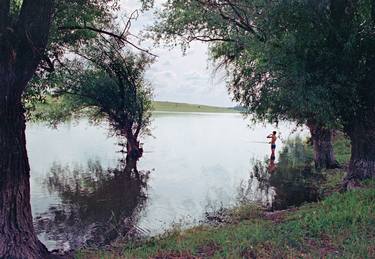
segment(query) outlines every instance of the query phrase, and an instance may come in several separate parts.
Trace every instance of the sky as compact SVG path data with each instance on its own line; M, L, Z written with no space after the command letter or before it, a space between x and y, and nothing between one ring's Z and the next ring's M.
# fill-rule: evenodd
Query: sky
M184 55L180 47L172 49L161 44L161 46L152 46L152 53L158 56L155 62L146 73L146 77L151 83L153 87L155 100L164 101L180 102L230 107L235 105L231 100L225 85L225 79L222 75L213 73L214 65L209 60L207 43L194 42ZM136 34L153 24L155 20L154 9L145 13L140 13L138 19L132 23L131 33ZM121 11L120 17L127 14L128 15L141 6L138 0L121 0ZM162 3L166 0L156 0L156 8L160 8ZM153 45L152 42L141 43L143 47Z

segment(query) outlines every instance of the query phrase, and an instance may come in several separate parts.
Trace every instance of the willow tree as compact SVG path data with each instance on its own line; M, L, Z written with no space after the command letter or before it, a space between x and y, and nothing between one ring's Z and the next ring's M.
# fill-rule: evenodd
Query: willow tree
M340 0L322 1L299 1L281 1L273 7L267 22L269 35L266 46L260 50L261 55L267 52L265 65L272 68L273 73L266 76L266 80L259 80L268 87L260 100L260 108L269 95L275 95L282 106L275 107L277 111L280 107L292 112L293 100L301 100L302 104L299 109L303 114L314 115L306 121L308 126L318 123L334 127L338 126L349 136L352 145L351 158L345 184L358 180L375 177L375 156L373 143L375 136L374 126L375 110L375 88L373 84L375 65L375 47L374 43L375 19L375 3L370 1L344 1ZM241 90L239 86L237 93Z
M234 1L224 0L220 1L202 0L189 1L169 0L160 16L161 20L154 28L157 38L174 41L182 39L184 44L194 40L210 41L212 57L226 66L230 75L229 90L234 94L234 98L242 103L255 116L273 121L281 119L291 119L313 125L313 136L315 141L320 136L319 132L326 133L326 128L339 126L350 137L352 145L352 154L347 181L375 177L375 147L374 143L375 91L374 85L375 51L374 37L375 5L373 1L348 0L312 1L299 0L295 1ZM319 157L328 158L328 164L332 163L330 134L322 134L321 145L316 146L329 154Z
M292 82L287 76L291 70L295 76L298 71L292 71L292 66L288 67L290 71L280 69L286 61L282 47L278 46L275 38L284 27L277 25L275 14L279 1L250 1L240 0L234 1L224 0L220 1L202 0L185 1L179 0L171 0L166 3L163 10L159 14L159 19L152 29L156 40L173 44L177 42L186 47L193 41L209 42L211 56L218 66L226 68L228 79L227 86L234 99L242 105L245 113L255 121L266 121L274 123L284 120L295 121L299 124L306 124L310 129L313 141L315 154L315 163L318 168L330 168L338 166L334 154L332 144L332 129L337 127L338 123L332 119L335 115L330 111L326 111L325 116L321 116L323 105L319 102L324 102L313 89L318 82L310 82L310 89L306 89L304 85L297 81ZM298 64L291 58L293 66Z
M322 8L327 26L319 27L325 33L324 43L316 47L322 50L316 58L326 59L323 81L329 90L328 98L332 100L332 104L343 126L344 131L350 138L352 146L350 163L346 183L369 178L375 178L375 55L375 2L357 0L353 1L331 0L328 11ZM312 37L319 35L319 31L315 30L310 33Z
M0 258L44 258L49 256L48 252L38 239L34 231L30 203L30 192L29 179L30 171L26 147L24 106L22 100L24 94L34 86L28 83L37 74L41 77L41 71L52 71L55 64L63 54L63 46L70 44L83 44L82 38L89 38L98 33L109 33L102 29L105 23L112 19L112 10L117 9L113 1L85 0L60 1L55 0L0 0ZM127 40L123 35L115 35L118 39Z
M34 112L33 116L54 125L70 119L85 116L93 123L104 121L109 123L110 132L119 138L120 142L125 142L128 166L136 169L136 161L142 156L143 150L140 144L140 136L149 133L149 126L151 117L152 99L152 90L150 84L144 78L144 73L153 60L153 57L145 53L136 54L127 49L127 45L112 39L102 37L92 41L82 48L75 49L76 58L66 63L66 67L59 72L54 89L52 101L46 105L46 109L40 108L38 112Z

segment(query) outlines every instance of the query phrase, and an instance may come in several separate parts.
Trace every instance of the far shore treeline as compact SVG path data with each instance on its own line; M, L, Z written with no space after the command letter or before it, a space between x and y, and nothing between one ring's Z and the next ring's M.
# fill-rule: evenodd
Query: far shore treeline
M218 113L240 113L243 109L237 106L235 107L224 107L205 105L185 103L174 102L164 101L152 101L152 112L185 112ZM55 117L57 112L60 105L64 105L60 102L65 102L64 99L57 98L50 96L40 103L36 104L33 108L29 110L28 118L30 122L39 122L46 123L52 126L55 126L57 121ZM76 115L70 114L70 119L74 119Z

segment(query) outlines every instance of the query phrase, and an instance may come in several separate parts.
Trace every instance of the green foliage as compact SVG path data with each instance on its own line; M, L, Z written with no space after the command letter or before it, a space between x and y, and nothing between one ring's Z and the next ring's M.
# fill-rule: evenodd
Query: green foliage
M58 112L56 104L50 97L51 95L51 89L55 89L62 81L61 74L54 72L56 73L36 73L29 84L29 86L26 90L23 95L23 102L26 112L26 117L28 121L37 121L41 120L46 113L50 104L55 106L50 108L56 110L53 112ZM65 113L61 112L62 116Z
M20 9L21 9L22 3L24 1L20 0L11 0L10 5L12 18L15 19L19 13Z
M65 67L64 63L66 58L66 54L71 52L75 49L81 47L97 37L98 33L92 30L83 28L89 26L92 28L103 29L107 31L115 31L114 13L119 10L119 5L117 0L72 0L68 1L58 0L55 4L55 15L51 26L49 39L47 48L40 63L37 71L29 84L23 99L25 106L27 112L32 111L37 103L43 102L45 98L61 79L55 74ZM14 9L19 11L22 1L14 0Z
M108 121L115 134L128 137L133 133L137 139L139 134L148 133L148 127L150 120L152 105L152 90L148 82L144 80L144 71L153 60L142 54L137 54L123 50L123 46L114 41L105 39L93 41L77 52L80 57L70 62L67 69L60 71L56 86L54 90L54 98L50 98L47 105L41 104L32 117L46 121L52 125L56 125L68 119L86 116L94 123L104 119Z
M84 111L77 113L73 107L71 100L65 96L61 96L57 97L48 96L41 102L34 102L33 105L34 105L32 110L29 110L29 115L28 117L29 121L46 123L52 127L57 127L61 123L72 120L77 119L81 116Z
M228 84L234 99L242 104L248 114L256 114L255 119L275 121L282 119L299 119L297 112L303 114L303 109L313 109L322 106L309 107L297 87L290 84L288 80L281 75L279 69L273 70L272 65L284 63L291 57L283 51L274 47L274 37L271 33L274 28L270 25L275 6L267 1L234 1L232 5L224 1L220 1L216 4L210 1L169 1L160 15L161 20L153 29L156 34L155 39L174 42L179 41L184 46L193 40L201 40L210 42L211 55L218 64L226 67L230 80ZM298 106L292 110L288 106L292 105ZM294 63L295 68L300 65ZM276 55L275 51L281 56ZM285 87L289 87L283 91Z
M220 65L226 67L229 78L228 86L235 100L239 102L254 119L276 122L286 119L304 123L310 118L321 124L336 128L343 124L348 127L354 119L364 121L373 121L373 112L375 92L372 82L375 68L374 47L374 21L375 13L368 10L375 10L374 5L371 1L358 1L350 7L347 2L335 1L330 5L326 1L317 2L299 0L295 1L191 1L169 0L159 16L160 20L153 28L156 40L172 43L179 43L185 48L193 39L210 42L211 57Z
M117 0L112 0L108 1L104 0L75 0L73 1L57 1L56 6L56 14L53 25L51 29L50 43L49 47L50 55L60 54L66 50L66 48L70 48L80 46L89 40L94 38L97 36L97 32L87 29L72 29L74 28L88 26L107 30L114 29L114 18L115 20L114 12L119 10L119 4Z
M287 140L284 147L279 153L279 161L278 166L288 168L295 168L304 167L309 164L310 166L313 161L313 152L311 146L299 136L296 136L295 138Z
M237 48L238 54L227 62L227 49L214 47L213 51L216 58L224 60L230 72L231 78L230 88L236 101L240 102L247 109L247 113L256 115L258 119L274 122L287 119L295 120L300 123L304 123L309 119L314 119L316 122L337 127L335 113L331 106L328 89L319 76L325 68L321 64L325 60L319 60L315 51L320 51L321 38L325 35L309 35L305 32L311 32L313 26L320 26L319 21L322 19L312 16L312 10L303 5L301 1L275 2L274 6L268 6L267 17L257 19L257 26L262 27L267 36L263 39L256 38L251 41L244 41L242 50ZM310 68L318 68L318 71L309 71Z

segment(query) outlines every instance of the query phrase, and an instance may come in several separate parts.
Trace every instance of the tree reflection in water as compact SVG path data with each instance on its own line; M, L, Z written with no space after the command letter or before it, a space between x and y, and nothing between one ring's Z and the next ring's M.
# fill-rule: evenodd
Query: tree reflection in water
M289 140L279 154L279 160L277 164L270 158L263 162L256 161L250 173L250 177L247 183L241 185L239 196L240 202L258 202L272 209L284 209L291 206L297 206L305 202L315 201L319 198L318 185L323 176L314 170L312 165L313 159L312 154L303 141L298 137L295 139Z
M89 161L86 168L78 167L72 169L68 166L63 166L59 164L54 164L44 182L50 194L57 194L61 200L59 205L49 207L47 212L38 216L36 222L37 233L45 233L49 239L57 241L58 247L64 247L70 249L74 249L82 247L98 247L106 245L120 238L124 239L139 235L141 230L136 226L147 199L147 189L148 173L138 172L136 168L129 167L122 161L117 168L104 169L98 161Z

